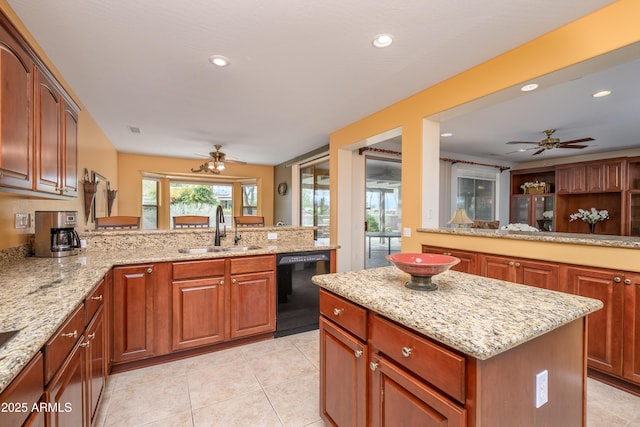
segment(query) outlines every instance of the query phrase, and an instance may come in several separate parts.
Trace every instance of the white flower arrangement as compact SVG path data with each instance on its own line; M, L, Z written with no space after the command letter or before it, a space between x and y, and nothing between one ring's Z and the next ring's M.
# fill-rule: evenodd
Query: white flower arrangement
M607 210L598 210L593 207L589 210L578 209L577 213L570 214L570 222L574 221L579 219L590 224L595 224L595 223L609 219L609 215Z
M547 211L545 211L542 213L542 217L545 219L552 219L553 217L553 211L551 210Z
M538 228L530 226L531 225L520 223L511 223L500 228L502 230L515 231L520 231L537 232L541 231Z
M546 183L544 182L536 181L534 182L525 182L519 187L524 190L525 190L528 188L546 186Z

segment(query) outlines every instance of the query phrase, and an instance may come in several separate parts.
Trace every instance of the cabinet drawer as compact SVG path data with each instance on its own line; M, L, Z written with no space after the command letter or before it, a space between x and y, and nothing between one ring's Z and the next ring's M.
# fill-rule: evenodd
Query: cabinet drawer
M104 280L102 280L90 295L85 301L85 312L86 314L85 325L90 323L91 320L99 308L104 302L105 290Z
M1 418L3 426L21 426L31 411L34 404L40 400L44 390L43 365L43 358L42 353L38 353L29 363L7 387L0 396L0 404L2 408Z
M44 351L45 373L45 382L48 383L51 379L73 347L78 340L83 335L85 324L85 318L84 305L80 305L65 323L58 330L49 341L45 344Z
M367 310L361 307L335 295L321 289L320 292L320 313L327 318L333 321L361 339L366 341L367 337Z
M173 265L173 280L218 276L223 276L225 268L225 259L217 259L215 260L200 260L196 261L174 262Z
M271 271L275 270L275 255L270 255L266 256L258 256L248 257L230 258L230 275L254 272L267 271Z
M441 390L460 402L465 403L465 358L441 347L378 316L371 315L371 341L375 351L379 351Z

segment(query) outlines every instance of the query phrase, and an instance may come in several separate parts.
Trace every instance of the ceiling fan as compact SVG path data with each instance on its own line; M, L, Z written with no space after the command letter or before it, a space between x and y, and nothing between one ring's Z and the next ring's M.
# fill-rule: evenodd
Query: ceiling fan
M587 147L587 145L573 145L573 144L586 142L595 140L590 137L566 141L561 141L557 138L552 138L551 136L555 131L555 129L544 130L547 137L538 142L522 141L510 141L506 144L534 144L538 146L536 152L532 155L536 155L540 154L546 150L557 148L582 149Z
M245 162L229 159L226 158L226 154L220 151L222 145L218 144L214 145L216 150L211 152L207 155L202 155L209 158L209 160L203 163L198 169L192 168L191 171L196 173L203 172L211 173L216 174L220 174L225 168L225 162L232 163L245 164Z

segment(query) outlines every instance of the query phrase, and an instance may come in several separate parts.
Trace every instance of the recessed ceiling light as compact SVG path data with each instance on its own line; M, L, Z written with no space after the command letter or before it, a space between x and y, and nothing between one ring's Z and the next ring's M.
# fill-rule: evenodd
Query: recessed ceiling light
M447 132L443 133L442 132L440 136L443 137L449 137L453 136L453 133Z
M603 90L597 92L592 95L595 98L604 97L610 95L612 92L609 90Z
M525 92L532 91L538 88L539 86L538 84L532 83L531 84L523 85L525 86L521 87L521 91Z
M516 151L520 152L524 152L528 150L527 149L521 148Z
M372 43L374 47L381 48L387 47L391 45L393 41L393 37L391 35L387 34L378 34L374 39Z
M224 56L220 55L214 55L210 56L209 61L213 64L219 67L225 67L229 65L230 63L229 59Z

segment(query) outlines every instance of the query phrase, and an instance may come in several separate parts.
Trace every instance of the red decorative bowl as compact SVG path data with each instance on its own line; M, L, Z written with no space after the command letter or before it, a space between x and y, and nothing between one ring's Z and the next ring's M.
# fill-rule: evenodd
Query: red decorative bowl
M389 255L386 258L390 261L399 269L411 275L411 280L405 283L405 287L418 290L436 290L438 286L430 281L432 276L446 271L460 262L460 259L450 256L438 254L420 253L401 253Z

